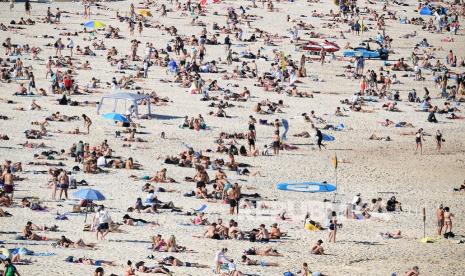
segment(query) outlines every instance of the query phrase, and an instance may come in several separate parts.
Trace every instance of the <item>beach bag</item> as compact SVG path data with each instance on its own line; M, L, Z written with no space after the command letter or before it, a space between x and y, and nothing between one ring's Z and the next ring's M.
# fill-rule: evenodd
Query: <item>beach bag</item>
M284 271L283 276L294 276L294 274L293 273L288 271L289 272L285 272Z

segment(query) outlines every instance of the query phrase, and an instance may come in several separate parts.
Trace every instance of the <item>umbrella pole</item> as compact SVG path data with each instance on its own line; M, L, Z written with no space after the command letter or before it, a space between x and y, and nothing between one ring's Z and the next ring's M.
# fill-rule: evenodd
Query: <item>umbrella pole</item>
M85 216L85 222L86 224L88 210L88 206L86 203Z
M335 170L335 180L336 190L334 194L333 203L337 202L336 201L337 189L338 188L337 181L337 167Z

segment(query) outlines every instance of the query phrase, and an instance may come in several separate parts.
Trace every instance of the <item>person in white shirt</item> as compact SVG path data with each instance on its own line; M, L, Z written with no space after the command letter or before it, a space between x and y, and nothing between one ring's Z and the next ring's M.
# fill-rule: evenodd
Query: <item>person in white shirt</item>
M132 105L127 109L125 114L128 120L131 121L131 118L135 111L134 105Z
M67 47L70 51L70 57L74 56L73 55L74 41L70 39L72 38L67 38L68 43L67 46Z
M101 234L101 239L104 240L109 231L109 227L112 220L109 214L105 209L103 205L101 206L100 206L97 212L94 217L93 221L93 225L94 225L98 224L97 229L97 241L99 238L99 234Z
M97 166L100 167L107 167L107 162L106 158L102 155L97 159Z
M115 76L114 78L113 76L111 84L111 89L114 91L119 89L119 87L118 83Z

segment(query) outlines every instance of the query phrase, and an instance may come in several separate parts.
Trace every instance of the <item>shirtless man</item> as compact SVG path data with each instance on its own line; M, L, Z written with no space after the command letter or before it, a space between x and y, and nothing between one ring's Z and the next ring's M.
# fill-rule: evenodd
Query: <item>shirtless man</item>
M217 225L216 223L212 223L211 226L210 224L204 234L204 237L212 239L220 239L220 235L217 233L216 228L217 230Z
M323 242L322 240L318 240L316 244L312 247L311 252L311 254L322 255L326 254L324 252L324 250L322 246L321 246Z
M442 232L444 225L444 213L443 206L441 203L436 211L437 221L437 232L439 236L443 233Z
M6 171L2 176L4 184L3 190L4 190L6 194L10 194L11 196L11 200L13 199L14 185L14 177L12 173L11 175L11 171L12 170L8 169Z
M69 186L69 178L65 170L64 171L63 169L58 177L58 188L60 189L59 200L61 200L63 193L64 192L66 200L67 198L68 200L68 191L67 193Z
M280 239L282 235L282 233L277 223L273 223L273 224L270 231L270 238L273 239Z

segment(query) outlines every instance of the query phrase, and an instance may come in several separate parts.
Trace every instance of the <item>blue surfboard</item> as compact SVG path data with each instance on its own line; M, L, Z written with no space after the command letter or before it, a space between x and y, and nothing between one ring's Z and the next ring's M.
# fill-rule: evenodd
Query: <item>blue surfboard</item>
M277 184L276 188L280 190L286 191L303 192L315 193L322 192L331 192L336 190L336 186L332 184L327 183L315 182L302 182L300 183L281 183Z
M336 138L330 135L322 133L324 134L322 134L323 136L323 141L328 141L326 142L332 141L336 140L334 139Z

